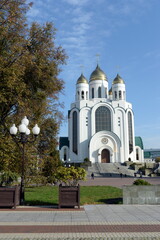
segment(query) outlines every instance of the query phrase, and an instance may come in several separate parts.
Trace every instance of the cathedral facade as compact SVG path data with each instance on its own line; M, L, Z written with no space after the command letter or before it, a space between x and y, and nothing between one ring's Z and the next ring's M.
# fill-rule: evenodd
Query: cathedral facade
M113 81L110 89L109 90L108 81L106 75L97 64L96 69L91 73L89 82L82 73L77 81L76 86L75 102L71 104L71 107L68 113L68 137L60 137L60 158L62 161L83 162L86 157L93 163L115 163L117 162L122 163L126 161L142 162L144 161L143 152L143 148L140 144L136 145L134 129L134 116L132 108L132 104L126 101L126 88L124 80L117 74L117 75Z

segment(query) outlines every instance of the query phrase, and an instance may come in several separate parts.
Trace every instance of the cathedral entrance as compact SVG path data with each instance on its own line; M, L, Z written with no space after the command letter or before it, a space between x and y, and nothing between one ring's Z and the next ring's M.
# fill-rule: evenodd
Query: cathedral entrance
M110 163L110 153L108 149L103 149L101 153L101 163Z

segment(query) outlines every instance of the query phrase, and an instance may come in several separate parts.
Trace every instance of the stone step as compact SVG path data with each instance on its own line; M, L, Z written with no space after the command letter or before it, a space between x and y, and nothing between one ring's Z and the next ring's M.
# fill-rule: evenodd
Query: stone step
M87 176L91 176L92 171L93 172L95 176L103 177L107 177L111 176L118 177L122 175L125 176L134 176L134 173L135 171L128 168L128 166L125 166L119 163L94 163L96 164L92 164L92 166L88 168L88 171Z

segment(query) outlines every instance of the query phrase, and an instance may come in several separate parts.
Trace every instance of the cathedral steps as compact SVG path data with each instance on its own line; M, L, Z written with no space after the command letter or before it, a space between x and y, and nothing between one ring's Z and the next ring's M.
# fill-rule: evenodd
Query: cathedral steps
M122 176L129 177L133 177L135 171L128 168L128 166L125 166L119 163L94 163L96 164L92 164L92 166L88 168L88 172L87 174L88 178L90 176L92 172L94 173L95 177L118 177Z
M98 165L96 164L92 164L92 166L88 167L87 176L90 177L93 171L95 177L100 177L101 175L100 174L100 170Z

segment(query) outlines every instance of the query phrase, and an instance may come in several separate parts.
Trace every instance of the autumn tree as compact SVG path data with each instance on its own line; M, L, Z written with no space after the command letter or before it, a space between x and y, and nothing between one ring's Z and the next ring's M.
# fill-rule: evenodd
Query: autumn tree
M27 24L26 14L32 4L27 4L25 0L0 0L0 90L0 145L0 165L5 169L10 160L11 162L20 161L20 155L18 154L18 146L14 144L9 135L8 129L13 122L18 125L20 120L26 115L33 125L36 122L43 126L43 130L47 132L48 125L45 124L48 118L53 119L52 123L54 124L53 131L54 140L48 142L44 152L49 154L53 151L52 146L56 147L56 139L59 127L61 116L58 112L59 102L59 93L64 89L64 82L59 78L60 66L65 63L66 57L64 50L59 46L55 46L56 30L52 23L46 23L42 26L37 23L32 23L30 27ZM44 140L43 134L41 134L41 145ZM29 149L27 153L31 153L33 149ZM19 171L15 164L14 170Z

